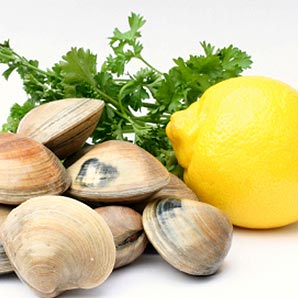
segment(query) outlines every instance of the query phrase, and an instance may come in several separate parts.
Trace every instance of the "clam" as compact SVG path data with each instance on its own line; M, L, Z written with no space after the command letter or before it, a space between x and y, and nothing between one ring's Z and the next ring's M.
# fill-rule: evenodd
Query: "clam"
M197 201L199 200L196 194L180 179L175 175L171 173L170 174L170 178L169 183L165 186L159 191L151 196L150 199L152 200L166 198L170 197L173 198L179 198L183 197L184 199L188 199Z
M0 243L0 274L8 273L13 271L12 265L11 264L6 254L2 245L1 240ZM0 229L1 227L1 226L12 209L12 207L10 206L0 205Z
M13 272L13 268L5 252L1 242L0 243L0 275L3 274Z
M62 159L78 150L85 142L94 130L100 118L105 103L101 100L85 98L68 98L47 103L39 106L31 110L21 121L18 128L17 133L25 135L43 144L56 154L60 158Z
M67 168L69 167L80 158L93 148L93 145L87 143L83 146L77 151L71 155L66 158L63 162L63 165Z
M67 170L72 178L72 183L67 193L71 196L83 200L112 203L124 203L140 201L147 198L158 191L168 183L169 179L169 174L165 167L154 157L149 153L140 147L128 141L110 140L93 146L93 148L71 165Z
M0 203L16 205L32 197L47 194L62 194L70 186L71 180L60 160L49 150L41 144L28 138L17 134L7 133L0 133Z
M143 224L145 232L150 242L161 256L170 264L177 269L188 274L201 276L214 274L220 267L231 246L233 228L229 218L219 209L208 204L192 200L173 198L167 198L150 202L146 207L143 213Z
M13 207L8 205L5 205L1 204L0 207L0 227L5 220L10 212L12 211Z
M199 200L196 194L179 178L175 175L171 173L169 173L170 177L169 183L157 192L151 196L145 201L138 202L134 204L131 205L132 208L139 212L143 212L144 209L150 200L151 201L158 199L169 198L169 197L174 198L179 198L183 197L184 199L188 199L197 201Z
M88 289L96 287L105 281L112 271L115 263L115 248L112 234L106 222L92 209L86 205L73 199L61 196L44 196L28 200L14 209L3 223L0 235L4 248L19 278L32 288L40 297L55 297L64 291L77 288Z
M147 238L144 232L142 224L142 217L139 213L128 207L122 206L106 206L104 207L100 207L95 209L103 218L106 222L110 228L113 235L116 248L116 260L114 268L118 268L127 265L131 263L139 257L144 251L148 242Z

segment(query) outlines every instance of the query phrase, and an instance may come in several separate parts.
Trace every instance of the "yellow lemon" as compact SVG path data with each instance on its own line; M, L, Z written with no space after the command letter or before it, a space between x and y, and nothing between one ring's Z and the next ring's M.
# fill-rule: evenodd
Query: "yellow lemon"
M211 87L203 94L201 98L186 109L173 114L166 130L168 136L172 143L178 161L184 169L184 179L187 185L197 194L200 199L221 209L229 215L234 225L251 228L269 228L283 226L298 220L298 92L286 84L269 78L261 77L245 76L226 80Z

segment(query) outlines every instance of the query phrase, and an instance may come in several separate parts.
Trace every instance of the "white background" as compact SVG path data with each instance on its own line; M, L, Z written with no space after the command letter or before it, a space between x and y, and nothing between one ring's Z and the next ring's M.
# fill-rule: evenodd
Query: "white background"
M131 11L144 15L147 22L142 31L145 58L158 68L166 72L173 64L172 58L182 57L186 58L191 54L198 54L200 50L199 42L205 40L218 47L227 46L232 44L249 53L254 61L252 68L244 74L269 76L283 81L297 88L298 82L298 1L294 0L224 0L186 1L152 0L148 1L110 0L106 1L94 0L46 0L8 1L0 0L0 43L9 38L12 47L26 57L39 60L42 68L50 67L73 46L88 48L98 55L100 65L109 52L108 39L115 27L127 29L127 18ZM113 272L107 281L96 289L72 291L62 295L62 297L230 297L297 297L298 239L298 223L286 227L272 230L255 231L235 228L232 247L220 271L214 276L207 278L194 277L183 274L175 270L158 256L146 254L133 264ZM9 107L15 102L22 103L26 97L16 73L7 81L0 77L0 124L4 122L9 112ZM36 295L13 275L0 276L0 297L36 297ZM0 65L0 72L4 71L4 67Z

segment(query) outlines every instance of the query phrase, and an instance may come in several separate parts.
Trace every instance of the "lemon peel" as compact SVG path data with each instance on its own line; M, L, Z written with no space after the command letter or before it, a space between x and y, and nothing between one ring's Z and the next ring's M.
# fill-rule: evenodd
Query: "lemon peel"
M270 228L283 226L297 221L298 217L298 94L297 90L282 82L270 78L258 76L243 76L223 81L207 89L200 99L184 110L174 113L166 129L167 135L172 143L177 160L184 169L184 181L197 195L202 201L209 203L221 209L228 214L234 225L250 228Z

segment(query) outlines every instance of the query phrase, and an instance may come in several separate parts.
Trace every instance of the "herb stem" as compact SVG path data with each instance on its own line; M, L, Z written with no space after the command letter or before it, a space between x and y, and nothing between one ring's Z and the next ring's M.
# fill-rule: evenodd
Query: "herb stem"
M94 89L100 96L111 104L114 109L114 112L122 118L123 118L128 121L127 111L124 108L121 103L116 100L104 92L99 89L96 85L95 82L91 81L90 83ZM121 111L120 113L118 110L119 108Z
M90 82L92 86L96 92L97 93L104 99L107 100L117 108L118 106L119 108L118 102L110 96L104 92L99 89L94 82Z
M157 69L144 59L140 53L138 56L135 57L137 58L141 61L147 66L153 70L157 73L161 75L163 75L163 73Z
M144 102L143 103L143 107L147 108L154 109L159 107L160 106L154 103Z
M47 77L50 76L55 76L55 74L53 74L50 72L45 71L35 66L29 62L26 58L19 55L13 51L11 50L12 55L17 58L11 60L16 63L20 63L20 62L24 65L30 69L31 69L41 74L42 74Z

